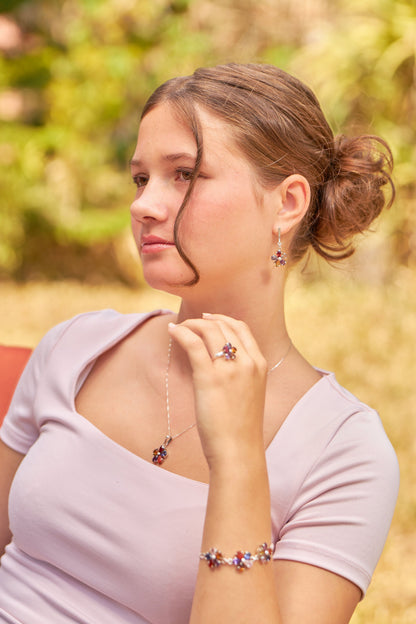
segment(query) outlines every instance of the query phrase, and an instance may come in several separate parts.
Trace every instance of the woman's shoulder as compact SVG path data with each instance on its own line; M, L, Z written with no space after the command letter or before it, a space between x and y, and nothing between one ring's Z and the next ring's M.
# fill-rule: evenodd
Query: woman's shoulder
M79 314L60 323L48 330L35 348L30 359L30 365L35 369L43 368L55 353L60 357L62 353L77 352L81 358L83 353L88 353L102 350L102 346L115 344L147 320L155 316L162 315L169 311L159 309L147 312L123 314L113 309L103 309Z
M91 327L108 328L123 328L127 326L133 326L138 325L150 317L165 313L165 311L158 309L146 312L122 313L114 309L109 308L105 309L83 312L73 317L56 326L61 327L65 330L75 329L79 331L91 329Z
M390 453L392 447L384 428L382 420L377 410L363 401L338 382L334 373L322 371L323 375L323 383L319 386L318 391L311 404L315 414L321 414L321 424L327 424L328 430L328 446L340 444L347 448L350 446L357 450L367 448L366 454L370 456L372 452L379 456L381 452Z
M335 428L339 427L341 423L349 419L356 414L363 417L367 414L369 417L369 421L379 422L379 417L377 411L372 407L367 404L338 382L335 373L320 369L315 369L320 373L321 377L317 382L302 398L299 403L299 416L306 411L311 415L316 422L321 424L327 424Z
M348 390L338 383L334 374L326 371L321 371L322 377L298 402L289 415L270 448L270 459L272 463L284 461L288 465L296 465L300 481L313 471L320 470L324 472L333 469L338 473L359 466L372 465L376 472L388 474L393 481L398 480L398 466L395 452L386 433L381 419L377 411L362 401Z
M53 327L46 335L46 337L55 337L59 339L68 334L72 337L76 336L79 337L84 336L89 339L95 339L113 334L121 334L131 331L152 317L169 313L169 311L158 309L146 312L128 313L122 313L112 309L102 309L79 314Z

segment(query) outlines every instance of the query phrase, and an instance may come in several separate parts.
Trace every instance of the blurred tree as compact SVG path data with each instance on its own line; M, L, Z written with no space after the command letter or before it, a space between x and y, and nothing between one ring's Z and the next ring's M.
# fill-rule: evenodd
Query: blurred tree
M134 189L128 183L127 163L134 146L140 108L151 91L161 82L174 75L190 73L196 66L229 61L266 60L294 72L315 87L335 127L370 126L393 144L397 162L397 176L403 204L409 206L414 187L412 160L415 156L415 42L416 8L413 0L309 0L305 1L205 0L25 0L2 0L0 19L0 183L0 276L18 278L68 276L135 281L127 260L130 247L127 236L128 208ZM396 211L391 219L401 262L415 264L414 217L409 207Z
M146 2L87 0L68 0L64 2L41 0L37 2L8 2L10 13L0 16L0 162L2 173L0 181L1 206L0 272L15 278L34 276L58 277L62 274L79 277L90 272L122 278L123 272L111 250L128 223L128 206L134 190L128 184L127 166L138 125L139 110L145 99L159 81L158 72L168 73L168 66L190 72L194 63L187 58L202 60L204 40L185 30L182 15L189 10L186 0Z
M316 89L325 110L330 113L332 126L339 131L368 132L380 135L389 142L395 158L395 180L398 191L397 204L387 219L389 239L392 244L390 260L416 269L416 212L414 208L416 187L416 1L410 0L342 0L339 5L338 17L335 22L321 24L317 30L311 31L309 43L300 50L292 64L292 69Z

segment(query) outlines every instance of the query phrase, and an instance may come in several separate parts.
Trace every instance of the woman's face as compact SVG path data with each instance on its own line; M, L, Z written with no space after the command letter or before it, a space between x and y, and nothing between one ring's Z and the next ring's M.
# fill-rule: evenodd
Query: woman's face
M199 175L188 203L179 228L179 238L186 254L198 268L200 279L197 287L227 288L254 273L257 280L270 272L270 253L273 248L272 213L260 199L260 192L251 167L234 145L227 125L203 109L198 109L203 135L203 157ZM174 243L174 223L187 189L196 158L196 142L191 130L180 121L169 104L161 104L150 111L141 122L136 149L131 162L132 176L137 188L135 198L131 206L132 229L142 262L145 280L153 287L179 294L179 289L194 278L193 272L180 256Z

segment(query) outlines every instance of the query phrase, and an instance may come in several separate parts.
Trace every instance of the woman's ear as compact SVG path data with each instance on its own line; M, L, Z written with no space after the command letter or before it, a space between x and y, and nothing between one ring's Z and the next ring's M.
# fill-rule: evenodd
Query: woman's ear
M279 228L282 234L286 234L293 230L301 221L309 207L311 193L309 183L305 177L299 174L293 174L284 179L273 191L277 193L278 205L278 209L276 213L276 218L273 227L273 233L277 235Z

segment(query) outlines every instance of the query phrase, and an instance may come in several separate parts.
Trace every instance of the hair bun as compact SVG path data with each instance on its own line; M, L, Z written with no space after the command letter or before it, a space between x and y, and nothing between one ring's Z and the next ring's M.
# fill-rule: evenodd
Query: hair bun
M393 201L395 193L391 175L393 159L390 149L385 141L373 135L364 135L351 138L341 135L334 139L326 175L326 180L323 185L318 210L311 228L311 243L318 254L329 260L343 259L355 252L350 240L354 235L364 232L381 212L387 202L382 187L389 185L392 192L387 205L390 206Z

